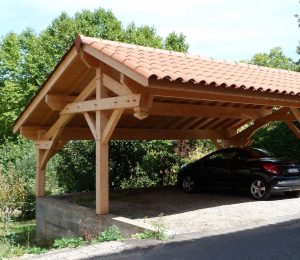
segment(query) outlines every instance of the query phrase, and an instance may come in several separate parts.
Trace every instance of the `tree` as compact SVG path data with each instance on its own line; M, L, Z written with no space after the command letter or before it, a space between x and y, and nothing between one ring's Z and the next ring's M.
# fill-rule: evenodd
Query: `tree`
M300 141L283 122L272 122L257 131L253 137L253 146L264 148L282 157L299 160L300 159L299 155ZM290 58L285 55L284 54L281 48L278 47L271 49L269 53L261 53L255 54L249 62L251 64L281 69L292 70L294 71L299 70L299 66Z
M93 11L86 10L78 12L72 17L65 13L63 13L55 19L52 22L45 30L38 34L34 33L32 29L27 29L19 34L13 33L9 33L1 39L0 44L0 144L7 137L12 137L11 126L18 115L33 96L41 85L70 46L78 33L93 37L120 41L158 48L164 48L179 51L187 51L188 45L186 44L184 35L180 34L172 33L164 39L157 34L155 28L147 26L137 26L133 23L125 28L122 24L114 15L111 11L100 8Z
M278 47L274 47L276 48L271 49L269 53L259 53L254 55L248 63L251 64L268 67L282 69L296 71L299 69L298 65L290 58L284 55L282 48Z

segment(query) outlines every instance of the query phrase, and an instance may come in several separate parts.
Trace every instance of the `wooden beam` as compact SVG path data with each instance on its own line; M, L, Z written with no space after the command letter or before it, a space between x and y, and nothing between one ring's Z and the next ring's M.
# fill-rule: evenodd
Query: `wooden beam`
M104 86L113 92L120 96L128 95L132 94L132 92L125 84L121 84L121 83L117 81L105 74L101 74L103 75L103 82Z
M300 139L300 131L298 127L292 122L285 122L285 123L289 128L295 135L296 137Z
M65 57L60 63L56 69L47 80L40 89L33 100L32 101L27 107L26 109L21 115L15 122L13 126L13 131L14 133L18 132L20 128L36 108L39 103L43 100L45 96L49 91L52 87L62 75L65 71L67 67L68 67L73 63L77 56L78 55L75 47L72 47Z
M124 112L124 109L117 109L115 110L114 110L103 132L103 135L102 140L103 144L107 144L109 141L113 132L115 129L118 122L121 117L123 112Z
M255 120L254 124L250 126L241 132L229 138L230 141L234 143L245 144L247 143L249 139L253 136L256 131L263 126L272 121L274 121L274 118L279 118L289 113L289 108L282 108L274 112L270 115L268 115L262 118Z
M108 124L108 119L103 111L98 110L96 113L96 128L97 138L95 139L96 145L96 185L95 183L96 189L96 214L107 214L109 211L109 193L108 170L108 160L109 162L108 153L108 143L103 143L103 134ZM107 97L107 93L103 85L101 69L99 67L96 71L96 100L99 102Z
M201 117L227 118L240 119L254 119L262 117L272 113L271 109L246 108L236 107L208 106L210 105L199 105L185 104L173 103L153 102L152 107L148 110L149 115L172 116L178 116Z
M38 148L36 148L36 195L37 197L41 197L45 196L45 181L46 167L43 167L41 163L41 161L45 153L45 150L42 150Z
M299 123L300 121L300 112L298 108L291 108L292 113L297 120Z
M62 110L61 115L66 115L80 113L95 111L106 110L116 109L123 108L131 108L138 107L140 103L140 99L141 95L139 94L133 94L131 95L115 97L104 98L97 100L93 100L78 102L71 103L69 104Z
M59 118L52 126L42 138L44 140L49 140L57 131L65 126L74 116L74 114L61 114ZM96 87L95 83L95 79L94 79L90 81L90 82L81 93L74 101L76 103L86 99L87 98L95 91L95 87Z
M274 106L281 107L279 106L299 108L300 106L300 98L298 97L282 94L277 94L261 92L257 92L249 90L236 89L232 89L223 87L219 87L212 85L207 86L203 84L177 83L176 86L168 81L162 81L152 80L147 88L141 88L143 92L151 94L155 96L168 97L191 99L211 101L215 101L235 103L248 104L262 105L267 106Z
M226 137L224 131L202 130L192 130L170 129L128 129L116 128L113 134L111 139L116 140L183 140L190 139L194 140L201 139L223 139Z
M131 69L125 65L111 57L99 51L87 44L84 44L82 48L83 50L84 51L88 53L104 63L110 66L120 72L124 74L130 78L144 86L148 86L148 78L142 75Z
M93 114L87 112L83 114L85 115L84 116L87 122L91 132L93 135L95 139L97 139L97 135L98 137L96 130L96 121L93 115Z
M69 96L61 95L47 94L45 98L45 101L48 106L54 111L61 111L68 103L72 103L76 98L78 96Z
M152 95L148 95L143 94L141 97L139 106L134 108L134 117L138 118L138 119L142 120L148 117L148 112L152 105L153 101L153 97Z

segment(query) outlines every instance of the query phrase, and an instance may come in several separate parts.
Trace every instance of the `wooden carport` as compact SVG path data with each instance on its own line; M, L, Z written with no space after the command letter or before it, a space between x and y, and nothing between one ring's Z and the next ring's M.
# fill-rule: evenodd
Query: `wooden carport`
M48 160L69 140L96 140L96 214L106 214L109 210L108 185L108 140L196 139L210 139L219 147L234 145L246 145L251 143L251 137L257 129L272 121L283 121L300 139L300 132L293 121L300 121L300 73L261 67L233 62L228 62L162 50L80 36L79 35L69 50L16 121L13 127L15 133L20 132L23 136L36 141L37 165L37 196L45 196L45 171Z

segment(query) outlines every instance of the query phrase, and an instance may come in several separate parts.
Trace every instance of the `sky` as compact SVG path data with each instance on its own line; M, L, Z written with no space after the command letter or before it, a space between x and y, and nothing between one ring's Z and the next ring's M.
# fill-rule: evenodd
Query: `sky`
M296 52L296 47L299 43L300 37L296 14L300 14L300 4L298 0L183 0L153 0L149 1L133 0L27 0L0 0L0 36L5 35L8 31L20 32L29 26L39 33L56 17L64 10L71 15L83 9L93 10L99 7L110 9L125 26L134 21L138 25L149 25L155 27L159 35L164 36L173 31L184 34L190 46L189 53L221 59L238 61L249 59L257 52L267 52L274 47L282 47L286 55L298 61L300 56Z

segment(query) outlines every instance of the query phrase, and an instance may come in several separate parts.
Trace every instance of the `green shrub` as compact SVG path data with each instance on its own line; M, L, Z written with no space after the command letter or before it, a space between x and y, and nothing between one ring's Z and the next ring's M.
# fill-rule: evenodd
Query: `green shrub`
M102 232L101 233L96 239L97 242L103 242L114 241L121 240L122 238L121 232L117 226L114 225L112 226L106 230Z
M53 243L53 248L59 249L64 248L73 248L87 244L87 241L83 240L83 238L79 237L78 238L72 237L61 237L63 238L55 239Z

